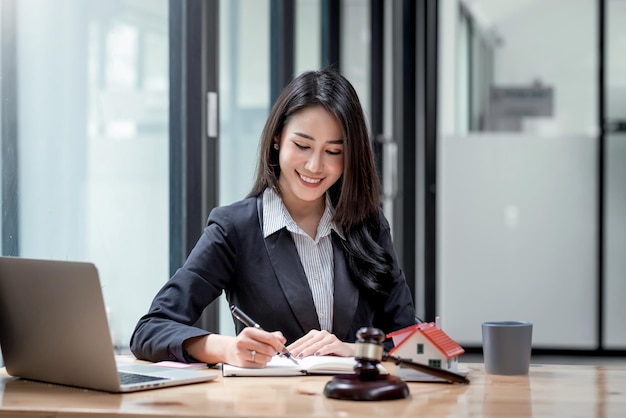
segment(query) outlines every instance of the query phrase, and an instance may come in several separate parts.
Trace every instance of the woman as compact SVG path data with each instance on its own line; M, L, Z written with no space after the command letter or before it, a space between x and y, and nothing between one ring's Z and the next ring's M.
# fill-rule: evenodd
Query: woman
M325 69L299 75L284 90L274 105L262 133L255 184L247 198L228 206L215 208L209 216L207 227L185 263L157 294L148 313L141 318L131 339L131 350L140 359L216 363L222 362L244 367L262 367L285 345L294 356L325 355L353 356L357 329L364 326L374 326L387 333L415 324L415 314L409 289L398 264L387 221L379 207L380 188L365 120L357 94L350 83L335 70ZM236 305L270 332L244 326L236 321L238 336L226 336L208 332L193 326L206 306L217 298L223 290L230 304Z

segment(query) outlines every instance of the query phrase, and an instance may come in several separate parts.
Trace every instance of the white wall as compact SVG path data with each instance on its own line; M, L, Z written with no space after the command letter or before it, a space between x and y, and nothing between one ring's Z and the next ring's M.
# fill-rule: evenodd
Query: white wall
M438 306L445 331L462 344L480 344L480 325L483 321L502 320L526 320L534 323L534 344L544 347L594 348L595 336L596 267L595 260L596 215L595 208L595 176L580 173L594 173L596 144L592 138L578 135L565 138L545 138L526 135L491 134L440 138L442 172L439 178L439 271Z

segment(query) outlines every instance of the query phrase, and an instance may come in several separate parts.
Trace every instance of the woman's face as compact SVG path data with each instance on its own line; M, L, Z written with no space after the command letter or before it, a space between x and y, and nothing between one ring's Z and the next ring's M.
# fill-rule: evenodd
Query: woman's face
M342 130L336 118L321 106L306 107L292 115L287 121L282 130L279 140L279 156L280 174L278 182L284 202L288 208L296 206L300 207L304 204L320 203L320 199L324 199L325 192L339 179L343 172L344 162L344 140Z

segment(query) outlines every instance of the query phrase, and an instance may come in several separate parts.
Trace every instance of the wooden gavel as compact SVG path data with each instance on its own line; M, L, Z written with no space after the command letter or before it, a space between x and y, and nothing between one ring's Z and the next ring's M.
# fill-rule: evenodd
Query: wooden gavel
M357 331L357 340L355 344L355 374L334 376L326 385L324 391L325 396L336 399L353 400L388 400L406 398L409 394L408 387L404 381L396 376L385 374L380 374L379 365L380 361L391 361L398 365L402 365L445 380L449 382L466 384L470 381L464 376L446 370L404 360L390 355L384 351L382 343L385 337L384 333L379 329L370 327L363 327Z

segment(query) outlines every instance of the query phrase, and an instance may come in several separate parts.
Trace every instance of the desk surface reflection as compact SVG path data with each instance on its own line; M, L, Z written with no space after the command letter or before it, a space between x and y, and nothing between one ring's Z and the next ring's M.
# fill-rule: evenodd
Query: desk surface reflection
M383 416L404 417L501 417L508 416L531 417L626 417L626 366L552 365L531 365L529 376L494 376L485 374L483 364L463 363L462 367L469 369L470 385L439 383L409 383L410 397L400 400L373 402L355 402L330 399L323 396L323 389L330 376L231 378L219 378L212 382L126 394L111 394L12 378L0 368L0 417L46 417L129 416L136 417L159 416L192 417L315 417L338 416L377 417ZM385 366L393 373L394 365L386 362Z

